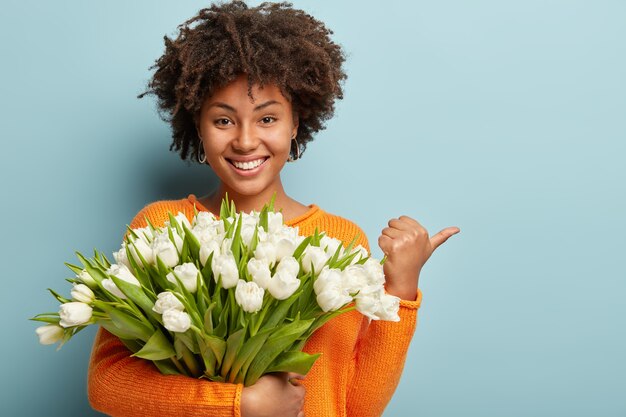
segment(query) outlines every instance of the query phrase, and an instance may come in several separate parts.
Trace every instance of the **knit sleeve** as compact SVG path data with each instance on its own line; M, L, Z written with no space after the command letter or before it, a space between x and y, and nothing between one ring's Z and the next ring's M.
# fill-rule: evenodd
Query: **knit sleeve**
M421 303L421 291L417 289L417 299L413 301L401 300L399 312L400 322L394 322L377 320L372 322L365 316L363 316L359 334L353 356L352 365L349 371L347 391L347 415L351 416L368 417L381 416L385 408L391 399L398 385L404 366L408 349L416 327L417 319L417 311ZM370 251L367 242L364 246Z
M90 360L88 375L88 395L91 407L112 416L191 416L240 417L240 402L243 385L214 382L176 375L162 375L150 361L130 356L130 352L117 337L100 327L95 339ZM140 211L130 225L133 228L145 226L147 216L155 226L160 226L167 217L167 210L177 213L178 207L174 206L170 207L154 202ZM189 215L188 210L179 209Z

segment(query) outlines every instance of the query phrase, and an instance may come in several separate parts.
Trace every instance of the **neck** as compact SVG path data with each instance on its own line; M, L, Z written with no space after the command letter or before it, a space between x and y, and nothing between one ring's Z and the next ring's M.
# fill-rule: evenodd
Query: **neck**
M221 203L227 192L229 200L233 200L238 212L250 212L253 210L260 211L267 202L268 204L275 192L274 208L277 211L286 207L291 203L292 199L286 195L281 181L276 186L267 189L258 194L250 195L240 194L230 189L221 183L215 191L209 195L207 199L208 205L208 209L217 214L221 205Z

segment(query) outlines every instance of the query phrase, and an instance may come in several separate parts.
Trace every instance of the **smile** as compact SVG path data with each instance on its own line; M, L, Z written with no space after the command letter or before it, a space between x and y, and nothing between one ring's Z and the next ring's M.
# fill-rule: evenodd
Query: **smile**
M263 157L265 158L260 158L256 160L248 161L244 162L236 161L229 159L227 159L230 165L234 167L236 172L241 173L249 174L253 174L259 171L264 164L270 157Z

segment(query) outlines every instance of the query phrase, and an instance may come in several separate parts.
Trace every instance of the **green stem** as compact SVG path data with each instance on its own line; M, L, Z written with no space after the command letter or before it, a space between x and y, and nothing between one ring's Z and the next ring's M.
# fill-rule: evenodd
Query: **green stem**
M202 372L199 367L195 357L191 351L184 345L182 349L183 351L183 360L185 364L191 373L191 375L197 378L201 376Z
M176 357L177 356L173 356L170 358L176 367L182 375L189 376L188 372L185 370L183 366L180 362Z

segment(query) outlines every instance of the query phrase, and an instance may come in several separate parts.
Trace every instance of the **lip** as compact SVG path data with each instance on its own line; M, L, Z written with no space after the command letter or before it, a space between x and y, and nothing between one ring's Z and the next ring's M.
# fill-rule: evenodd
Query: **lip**
M234 172L240 176L248 177L256 175L262 171L270 157L266 157L260 156L262 157L255 157L242 159L236 158L238 159L232 158L226 158L228 164ZM265 161L258 166L253 169L249 170L243 170L238 168L233 165L230 161L245 162L257 160L265 157Z
M254 161L260 159L265 159L269 157L266 155L251 155L253 156L241 157L232 157L224 158L231 161L242 162L247 162Z

